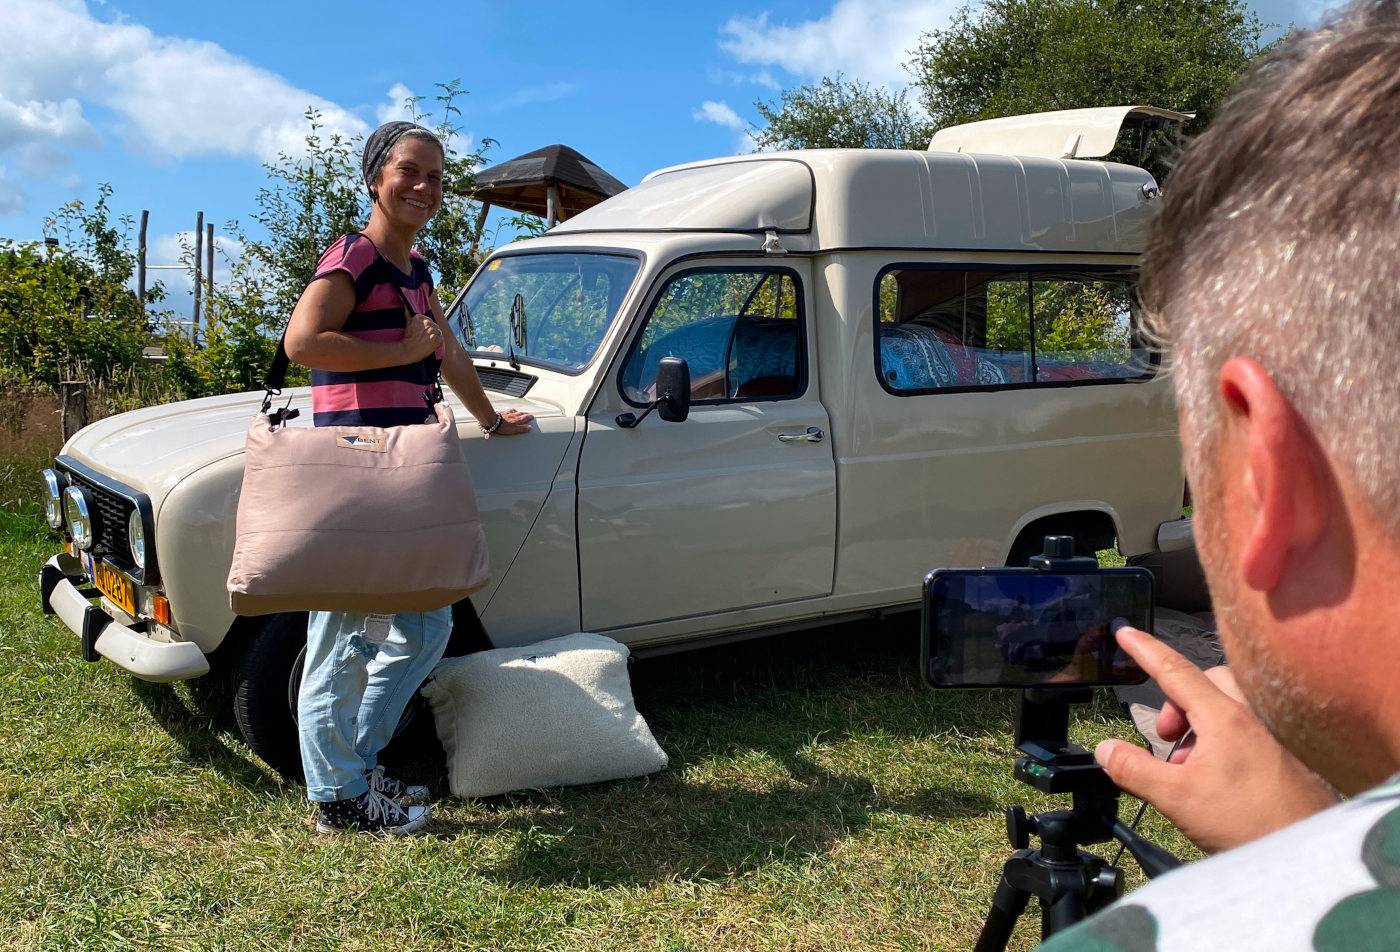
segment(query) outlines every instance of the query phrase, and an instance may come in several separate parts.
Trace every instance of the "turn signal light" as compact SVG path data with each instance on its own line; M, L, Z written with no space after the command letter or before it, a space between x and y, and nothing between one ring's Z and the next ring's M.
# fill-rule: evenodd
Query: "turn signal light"
M171 625L171 617L170 604L167 598L163 595L155 594L152 599L152 614L157 622L167 626Z

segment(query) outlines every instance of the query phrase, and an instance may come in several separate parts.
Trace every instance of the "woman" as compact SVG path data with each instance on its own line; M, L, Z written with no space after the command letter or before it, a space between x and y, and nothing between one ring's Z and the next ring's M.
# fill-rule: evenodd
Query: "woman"
M432 132L410 122L392 122L378 128L366 142L361 168L371 199L371 214L363 233L338 238L323 254L290 319L284 345L289 358L311 368L314 425L394 426L422 424L433 418L423 392L433 384L439 359L443 379L459 396L487 436L528 433L532 416L516 411L495 412L480 383L471 359L453 335L442 333L444 319L425 260L412 249L413 238L438 209L441 201L444 149ZM391 615L332 612L310 612L306 658L299 698L300 743L309 799L318 805L318 832L377 832L403 836L422 827L428 818L427 787L407 785L383 772L376 757L391 737L407 702L441 658L451 630L451 606L432 611Z

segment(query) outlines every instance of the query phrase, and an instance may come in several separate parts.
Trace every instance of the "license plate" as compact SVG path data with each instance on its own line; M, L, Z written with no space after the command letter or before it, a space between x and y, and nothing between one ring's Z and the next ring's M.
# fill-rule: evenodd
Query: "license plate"
M100 592L127 614L134 617L136 613L134 584L118 570L104 562L94 562L94 581Z

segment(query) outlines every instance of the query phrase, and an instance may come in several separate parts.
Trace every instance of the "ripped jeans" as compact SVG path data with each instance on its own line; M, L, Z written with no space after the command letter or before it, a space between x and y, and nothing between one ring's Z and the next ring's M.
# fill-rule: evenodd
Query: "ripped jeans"
M298 700L299 737L308 797L314 803L357 797L369 788L365 774L376 766L378 754L392 737L404 708L444 654L452 625L451 606L426 612L391 615L313 611L309 614L305 665Z

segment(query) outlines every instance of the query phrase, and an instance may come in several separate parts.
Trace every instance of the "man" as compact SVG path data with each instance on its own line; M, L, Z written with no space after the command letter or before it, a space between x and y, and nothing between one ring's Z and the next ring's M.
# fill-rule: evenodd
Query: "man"
M1313 33L1297 36L1252 72L1212 126L1188 148L1172 176L1143 267L1143 304L1174 354L1183 441L1194 495L1196 533L1233 679L1219 670L1208 677L1146 634L1128 631L1118 639L1170 696L1157 728L1169 740L1193 732L1170 765L1122 741L1105 741L1095 754L1119 786L1150 801L1208 852L1227 851L1153 881L1109 909L1046 943L1045 950L1400 949L1400 668L1400 453L1393 444L1400 405L1400 2L1356 3Z

